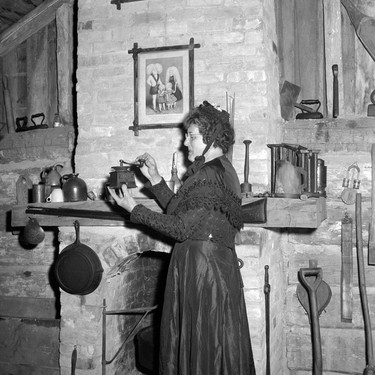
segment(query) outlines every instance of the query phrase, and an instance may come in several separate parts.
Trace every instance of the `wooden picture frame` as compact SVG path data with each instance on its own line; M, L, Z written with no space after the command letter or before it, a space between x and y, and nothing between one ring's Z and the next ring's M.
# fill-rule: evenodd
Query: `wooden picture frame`
M183 120L194 104L194 48L199 48L200 44L194 44L194 39L191 37L189 45L183 45L149 48L138 48L138 44L134 42L133 49L127 52L133 54L134 66L134 118L133 125L128 128L134 131L134 135L139 135L139 129L150 129L180 127Z

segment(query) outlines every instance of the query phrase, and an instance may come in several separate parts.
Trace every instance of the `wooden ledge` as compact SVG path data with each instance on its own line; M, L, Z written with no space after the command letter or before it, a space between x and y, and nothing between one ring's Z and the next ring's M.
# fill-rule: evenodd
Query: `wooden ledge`
M72 226L74 221L78 219L81 226L123 226L128 219L126 212L118 207L106 201L85 201L81 202L47 203L33 203L26 206L14 206L12 212L11 223L12 227L21 227L25 226L30 218L36 218L41 226L59 227L68 226ZM252 226L268 228L318 228L321 223L326 219L327 215L325 198L310 198L305 201L299 199L281 198L267 198L267 222L262 224L246 223L245 227ZM154 200L145 198L136 198L137 202L143 204L150 209L161 212L160 208ZM260 199L262 198L243 198L243 205ZM39 208L49 210L54 212L44 213L42 211L35 213L26 212L39 210Z

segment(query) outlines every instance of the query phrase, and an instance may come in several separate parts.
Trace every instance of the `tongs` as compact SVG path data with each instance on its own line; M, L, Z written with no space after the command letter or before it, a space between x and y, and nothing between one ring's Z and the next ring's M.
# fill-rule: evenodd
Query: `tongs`
M122 163L137 167L141 168L145 164L145 160L144 159L140 159L134 162L132 162L126 161L121 159L120 162L122 166Z

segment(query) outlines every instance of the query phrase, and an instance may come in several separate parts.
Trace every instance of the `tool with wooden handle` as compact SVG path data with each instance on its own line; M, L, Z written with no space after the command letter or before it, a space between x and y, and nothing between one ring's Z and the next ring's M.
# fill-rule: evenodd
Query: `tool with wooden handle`
M320 331L319 316L321 313L329 303L332 295L329 285L322 280L322 268L317 267L317 262L314 260L309 260L309 268L301 268L298 273L298 276L300 283L297 287L297 296L300 302L308 314L311 327L313 358L313 375L322 375L323 371L323 362Z
M270 375L271 374L270 369L270 295L271 287L269 283L269 272L268 274L269 266L265 264L264 270L265 269L264 285L265 303L265 309L266 331L266 375Z
M365 274L364 261L363 248L362 225L362 197L361 193L357 193L356 196L355 210L356 222L356 241L357 253L358 275L358 282L362 309L365 333L366 362L366 367L363 373L365 375L375 375L375 367L373 351L373 346L372 331L369 307L367 295Z
M343 322L352 323L353 307L353 242L352 235L353 221L346 212L345 215L341 222L341 321Z
M372 144L371 149L371 161L372 165L371 178L371 219L369 235L368 256L368 265L375 265L375 144Z
M339 114L339 97L338 78L338 66L339 65L335 64L332 66L333 76L333 108L332 112L333 118L337 118Z

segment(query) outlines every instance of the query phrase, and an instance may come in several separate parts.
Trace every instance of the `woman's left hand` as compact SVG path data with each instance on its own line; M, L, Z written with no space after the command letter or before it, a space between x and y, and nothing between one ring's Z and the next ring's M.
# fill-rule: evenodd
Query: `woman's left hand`
M126 184L123 184L118 194L116 193L115 189L107 187L110 194L118 205L123 208L130 213L131 213L133 209L137 204L133 197L130 196L127 188Z

